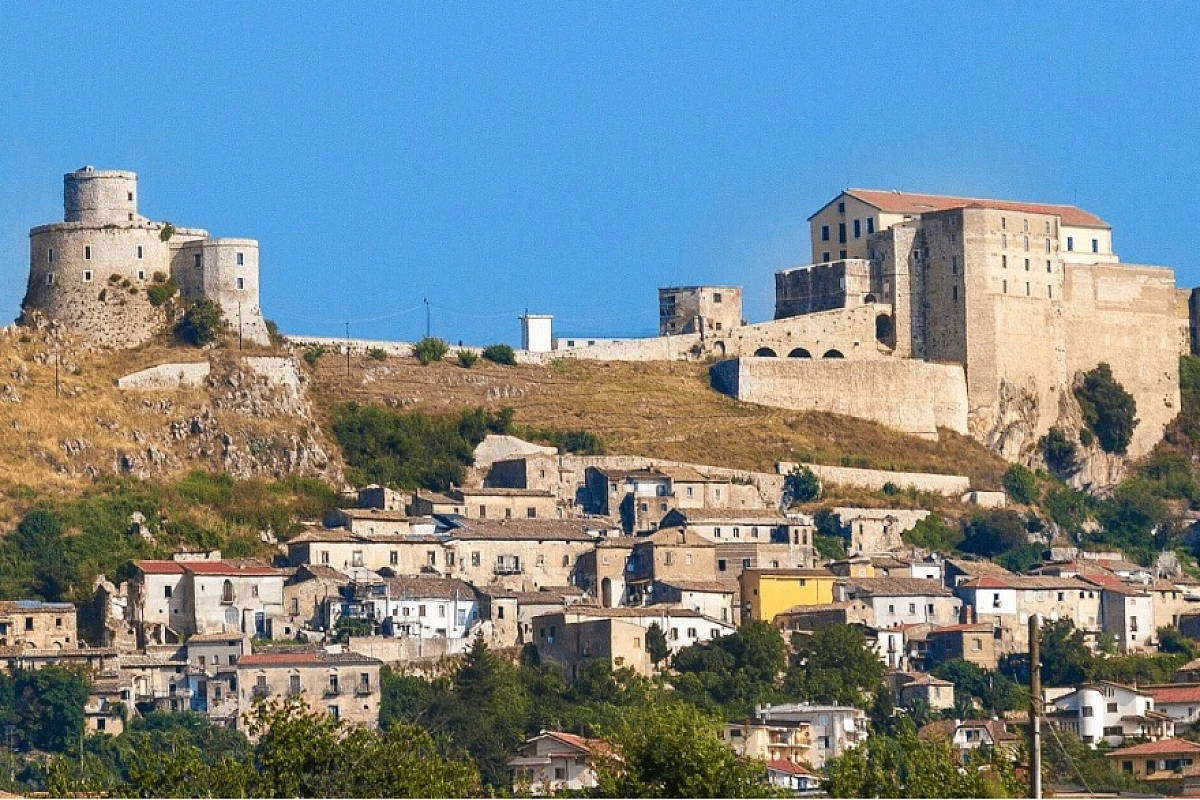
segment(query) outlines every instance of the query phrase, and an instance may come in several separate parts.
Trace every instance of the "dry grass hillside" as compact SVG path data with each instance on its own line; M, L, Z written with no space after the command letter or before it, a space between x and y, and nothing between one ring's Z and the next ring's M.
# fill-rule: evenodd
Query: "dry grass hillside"
M498 366L481 360L468 370L449 361L423 366L411 358L352 357L348 366L344 355L326 354L316 363L313 391L325 413L336 403L351 401L432 412L448 411L470 406L514 407L516 423L522 427L584 430L603 436L608 452L721 465L739 469L772 471L777 460L794 460L922 472L944 472L968 475L977 488L998 488L1006 464L973 440L944 431L938 443L910 437L872 423L826 413L801 413L745 404L711 390L706 365L681 362L627 363L560 360L548 366Z
M338 461L326 454L332 449L307 414L307 400L257 382L238 360L238 350L201 351L155 343L130 351L97 350L55 330L32 331L11 326L0 331L0 497L11 497L23 487L35 487L40 493L66 495L76 493L101 475L121 475L174 480L194 469L229 472L237 477L281 476L293 469L309 474L338 473ZM212 361L212 374L204 387L155 391L118 390L116 378L159 363L203 361ZM0 500L0 519L8 513L8 504ZM280 355L263 349L243 354Z

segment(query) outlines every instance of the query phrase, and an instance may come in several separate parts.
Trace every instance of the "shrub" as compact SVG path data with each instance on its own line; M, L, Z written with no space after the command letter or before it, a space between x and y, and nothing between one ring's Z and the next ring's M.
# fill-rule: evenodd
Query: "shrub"
M884 484L881 488L882 493L890 497L898 495L901 491L899 487L894 483L889 481Z
M281 346L284 342L284 338L279 332L278 326L276 322L267 318L264 322L267 330L270 343L274 346Z
M381 348L370 348L367 352L369 357L378 361L385 361L388 356L387 352Z
M167 274L161 271L155 271L152 276L152 282L158 284L162 284L167 282L168 278Z
M314 345L309 347L304 351L303 356L304 360L309 366L314 368L321 357L327 353L327 349L322 345Z
M176 294L178 290L177 284L172 280L168 280L162 282L156 281L147 288L147 296L152 305L156 306L161 306ZM155 276L161 275L163 273L156 273Z
M457 357L459 365L465 368L470 368L479 360L479 355L472 351L460 350L458 353Z
M516 366L516 361L515 352L513 348L506 344L495 344L484 348L481 354L483 358L494 363L503 365Z
M1003 477L1003 486L1013 500L1021 504L1030 505L1036 503L1038 498L1038 489L1035 475L1028 469L1021 465L1015 463L1005 473Z
M1081 445L1085 447L1090 447L1095 441L1094 436L1091 431L1086 428L1082 428L1079 433L1079 440Z
M422 365L428 365L436 361L441 361L450 349L447 342L440 338L427 336L418 341L413 347L413 354Z
M902 533L902 539L908 544L935 552L948 554L957 550L963 539L963 533L958 527L948 525L939 514L931 513L919 522L910 530Z
M108 279L108 283L120 283L122 279L121 275L117 273L111 273Z
M1075 471L1078 466L1076 459L1076 446L1060 429L1052 427L1048 432L1039 442L1039 446L1048 467L1053 473L1061 477L1067 476Z
M1079 404L1085 425L1096 437L1102 449L1110 453L1125 454L1137 424L1135 399L1115 380L1108 364L1103 362L1083 376L1082 384L1075 388L1074 394Z
M557 448L561 452L567 452L583 455L604 455L605 451L603 440L595 434L584 430L535 429L525 428L515 433L523 438L544 443Z
M792 505L814 501L820 497L821 487L819 480L809 467L796 467L784 478L784 501L786 505Z
M224 319L220 305L209 299L203 299L190 306L184 316L175 327L174 332L177 339L185 343L199 347L213 342L228 328L228 324Z
M961 545L961 550L988 557L994 557L1023 546L1028 542L1024 517L1012 510L994 510L989 512L975 514L968 523L965 530L965 537Z
M161 241L166 242L170 240L176 231L175 227L169 222L164 222L163 227L160 232L159 236Z

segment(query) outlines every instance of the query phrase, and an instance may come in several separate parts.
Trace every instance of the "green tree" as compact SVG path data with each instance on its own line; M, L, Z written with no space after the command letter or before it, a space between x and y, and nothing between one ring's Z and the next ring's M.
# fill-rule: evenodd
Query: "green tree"
M650 657L653 664L657 665L668 657L669 653L668 645L665 634L657 622L651 624L648 628L645 636L647 653Z
M28 744L40 750L56 753L78 746L84 731L84 705L90 693L90 682L81 670L62 666L50 666L36 670L28 670L17 668L12 671L13 709L18 720L17 731Z
M413 354L421 364L427 366L436 361L441 361L449 351L449 344L442 338L426 336L413 345Z
M1176 626L1161 626L1157 631L1160 651L1164 653L1182 655L1186 662L1197 658L1197 644L1195 640L1185 637Z
M1028 542L1024 517L1014 511L1005 509L978 512L972 516L965 528L965 537L959 548L965 551L988 557L994 557L1023 546Z
M1065 477L1075 472L1078 468L1076 445L1059 428L1051 427L1046 435L1039 440L1039 447L1050 471L1060 477Z
M214 341L228 329L228 323L224 318L221 306L215 301L206 298L195 302L188 308L183 317L174 327L174 335L180 341L200 348Z
M1025 707L1028 695L1022 686L999 672L985 669L962 659L951 659L936 666L931 672L934 676L954 683L956 699L965 698L989 716L1002 716L1005 712Z
M840 559L846 557L845 545L849 536L849 529L842 526L838 517L830 508L821 508L814 516L815 531L814 536L814 545L821 556L827 559Z
M727 718L747 716L756 704L773 701L778 693L778 678L786 663L786 645L778 630L761 621L750 621L733 634L681 649L672 660L672 665L678 674L673 680L675 691L679 697L702 709L718 712Z
M516 366L516 358L514 349L510 345L504 344L494 344L484 348L480 354L484 359L500 365Z
M1082 382L1073 391L1079 404L1084 423L1095 435L1102 449L1110 453L1125 454L1138 421L1136 417L1136 403L1132 395L1128 393L1114 377L1108 363L1101 363L1094 369L1084 374Z
M1043 684L1047 686L1075 686L1092 677L1096 666L1096 658L1086 643L1083 633L1076 629L1071 619L1065 618L1055 621L1043 622L1040 629L1040 649Z
M1032 471L1019 464L1012 464L1003 476L1003 486L1013 500L1021 504L1032 505L1038 501L1038 489L1036 477Z
M821 492L821 485L819 480L810 468L796 466L785 477L784 481L783 500L785 505L789 506L813 501L819 499Z
M869 708L873 695L881 690L885 667L876 654L869 648L865 633L858 625L831 624L817 628L811 636L794 635L793 642L796 664L787 674L784 687L787 695L802 700L820 703L834 703Z
M930 513L909 530L902 533L902 539L910 545L943 554L949 554L957 551L964 538L962 531L957 525L953 526L947 524L941 515L934 513Z
M661 698L629 711L620 725L606 735L609 747L594 760L598 784L594 791L596 797L641 798L767 797L776 795L765 779L765 771L760 764L742 762L721 738L719 723L688 704Z

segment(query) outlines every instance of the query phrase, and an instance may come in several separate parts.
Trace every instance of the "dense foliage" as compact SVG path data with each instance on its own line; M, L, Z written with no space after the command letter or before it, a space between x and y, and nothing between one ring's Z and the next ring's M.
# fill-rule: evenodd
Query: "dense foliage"
M1074 393L1080 408L1084 424L1095 436L1101 448L1110 453L1125 454L1138 421L1136 417L1136 403L1132 395L1128 393L1114 377L1108 364L1102 363L1084 375L1082 383L1076 387Z
M213 342L228 329L228 323L225 319L220 304L206 297L190 305L184 315L175 326L174 335L179 341L193 346L200 347Z
M606 451L603 440L595 434L585 430L573 429L564 430L548 428L531 428L523 427L515 429L513 433L525 439L551 446L556 448L561 452L568 452L583 455L603 455Z
M820 481L809 467L795 467L784 477L783 504L787 506L810 502L819 499L821 490Z
M1003 477L1003 486L1010 497L1016 502L1027 505L1036 503L1038 499L1038 488L1036 476L1027 468L1018 464L1013 464L1005 473Z
M375 483L406 489L424 488L442 492L454 484L462 484L466 467L473 463L473 450L489 433L504 434L511 431L513 412L509 407L494 412L476 407L454 415L434 416L418 412L393 411L350 403L333 409L332 430L350 467L349 478L359 484Z
M494 344L484 348L481 353L482 358L495 364L512 366L516 366L516 358L514 349L510 345L504 344Z
M1060 477L1066 477L1078 470L1077 450L1076 445L1058 427L1051 427L1046 435L1039 440L1039 447L1048 468L1051 472Z
M413 354L422 365L428 365L436 361L441 361L449 351L449 344L442 338L426 336L414 344Z

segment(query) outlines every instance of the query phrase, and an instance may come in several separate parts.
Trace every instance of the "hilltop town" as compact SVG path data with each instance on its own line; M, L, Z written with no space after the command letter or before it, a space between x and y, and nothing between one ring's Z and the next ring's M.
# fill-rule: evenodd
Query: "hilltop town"
M662 287L657 338L555 338L551 314L522 315L520 348L280 336L260 308L257 244L141 217L135 173L84 168L64 176L64 220L31 229L29 282L20 320L0 337L8 377L0 396L10 413L3 506L8 534L0 545L0 659L15 697L57 686L53 727L0 692L26 759L15 758L11 788L71 788L70 755L87 790L172 792L170 763L147 768L143 736L187 724L205 785L249 793L261 775L221 784L215 771L295 721L386 735L431 736L413 748L457 777L411 789L415 793L637 794L648 751L674 749L682 775L654 777L669 797L705 762L723 780L693 789L702 794L889 795L920 790L867 770L899 749L925 757L930 780L953 781L963 796L1013 795L1028 777L1030 619L1040 620L1043 690L1034 702L1058 749L1046 744L1046 782L1089 790L1190 792L1200 785L1200 576L1193 525L1200 516L1200 359L1196 358L1197 294L1177 287L1171 268L1121 263L1107 222L1075 206L847 189L811 215L812 253L777 274L774 320L747 323L738 286Z

